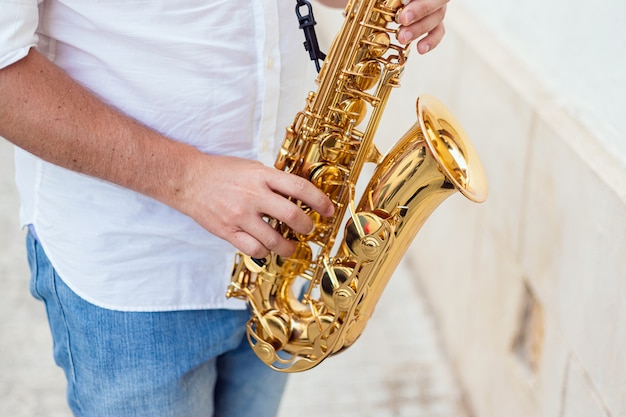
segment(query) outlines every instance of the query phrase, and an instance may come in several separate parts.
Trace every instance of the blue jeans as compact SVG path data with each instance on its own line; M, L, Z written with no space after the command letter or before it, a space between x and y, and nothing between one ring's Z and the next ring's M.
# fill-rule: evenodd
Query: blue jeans
M245 324L249 313L238 310L206 310L147 313L114 311L101 308L87 302L71 291L58 276L38 241L29 233L27 240L28 257L31 270L30 290L34 297L44 302L53 338L54 360L66 374L68 404L76 417L128 417L132 416L161 417L251 417L272 416L276 414L287 376L271 370L252 354L245 336Z

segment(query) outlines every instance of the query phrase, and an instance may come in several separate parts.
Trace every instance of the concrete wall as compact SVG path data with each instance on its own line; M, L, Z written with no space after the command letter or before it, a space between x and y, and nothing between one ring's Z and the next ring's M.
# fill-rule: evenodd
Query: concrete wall
M401 89L393 93L377 141L384 150L413 122L415 96L431 92L449 106L470 135L484 164L490 187L490 199L482 205L473 204L456 194L433 214L416 239L407 257L415 272L416 283L422 287L437 318L440 334L476 417L576 417L626 416L626 187L626 130L617 114L624 111L625 84L616 82L592 94L584 82L607 84L607 78L623 76L613 67L592 62L566 70L559 88L539 70L551 72L560 61L568 62L570 50L558 52L565 39L550 39L554 31L544 33L550 46L533 55L521 43L508 42L526 28L532 35L526 42L535 42L541 28L521 24L531 16L527 9L512 10L499 26L480 20L462 3L450 3L446 39L438 49L423 57L412 54ZM336 28L336 14L327 15L322 8L317 17L325 37ZM624 48L624 42L601 35L606 49ZM558 54L542 65L541 53ZM624 63L624 53L614 57L614 64ZM516 29L505 31L518 18L522 20ZM596 51L590 51L580 59L593 59ZM624 9L615 2L614 14ZM598 33L604 34L606 28L598 27ZM623 37L623 27L616 34Z
M626 133L626 111L623 98L626 91L626 27L623 22L626 15L626 3L622 0L605 0L594 2L582 0L529 0L522 2L511 0L459 0L451 5L453 9L461 5L470 11L504 44L515 51L516 55L523 58L524 64L540 76L543 88L549 90L554 97L558 97L561 106L592 129L597 140L617 155L626 164L626 141L622 139Z

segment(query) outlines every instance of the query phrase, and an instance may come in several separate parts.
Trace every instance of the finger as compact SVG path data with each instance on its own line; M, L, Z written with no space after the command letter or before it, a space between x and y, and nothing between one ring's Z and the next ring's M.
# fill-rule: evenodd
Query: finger
M427 36L420 40L417 44L417 49L420 54L424 54L438 46L444 36L445 32L445 28L442 22L441 24L429 32Z
M281 256L290 256L295 250L295 242L286 239L277 231L272 228L269 224L259 217L255 217L253 222L251 222L248 229L246 229L250 235L257 239L262 246L268 250L276 253Z
M280 194L294 198L301 201L323 216L331 216L334 212L334 206L331 200L325 194L309 181L298 176L280 171L275 171L275 175L270 180L269 185L271 189ZM308 230L303 233L310 231L310 225Z
M308 234L313 229L314 221L301 208L291 201L279 195L275 194L272 198L268 198L259 203L264 203L256 208L261 213L265 214L278 220L284 223L297 233L304 234Z
M449 0L413 0L405 3L405 6L402 10L399 17L399 23L403 26L408 26L434 13L443 7L445 7Z
M445 7L442 7L433 13L407 26L403 26L398 33L398 39L400 42L405 44L419 38L433 30L442 24L443 19L445 15Z
M295 242L286 239L259 217L258 221L251 223L242 230L232 235L231 243L238 249L245 254L255 258L262 258L268 255L271 251L276 253L281 256L290 256L295 250Z
M231 234L227 239L236 249L240 251L244 254L250 256L254 258L263 258L271 252L256 239L250 235L246 232L242 231L238 231Z

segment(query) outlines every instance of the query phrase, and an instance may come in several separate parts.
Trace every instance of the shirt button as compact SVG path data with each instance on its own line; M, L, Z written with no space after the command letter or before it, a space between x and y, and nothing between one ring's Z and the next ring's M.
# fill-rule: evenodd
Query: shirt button
M269 57L267 60L267 67L268 69L272 69L274 65L274 61L272 57Z
M269 146L268 142L267 140L263 140L261 146L262 144L261 149L264 153L265 152L268 150Z

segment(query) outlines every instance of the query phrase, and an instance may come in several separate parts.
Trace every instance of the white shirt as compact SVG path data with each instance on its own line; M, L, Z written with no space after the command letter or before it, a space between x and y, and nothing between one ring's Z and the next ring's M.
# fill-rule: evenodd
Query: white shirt
M173 139L192 144L207 153L256 158L272 165L286 127L304 103L302 76L308 64L294 11L295 2L284 0L179 1L87 0L8 0L0 7L0 68L23 58L33 46L106 102ZM156 311L210 308L243 308L243 302L224 298L236 252L231 245L205 231L190 218L154 200L124 188L52 165L19 149L16 153L17 181L22 203L20 214L22 225L33 224L39 239L60 277L81 297L101 307L129 311Z

